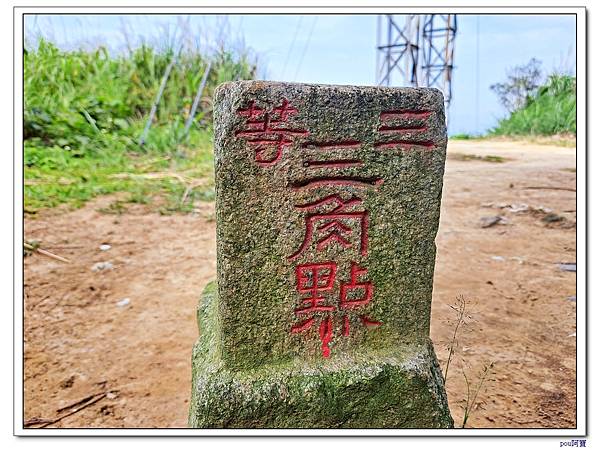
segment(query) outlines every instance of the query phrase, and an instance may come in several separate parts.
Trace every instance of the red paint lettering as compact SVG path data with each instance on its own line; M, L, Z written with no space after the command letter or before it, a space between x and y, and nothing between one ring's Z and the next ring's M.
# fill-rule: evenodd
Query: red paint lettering
M382 322L373 320L369 318L366 316L361 316L361 320L364 326L369 327L377 327L382 325Z
M326 306L322 304L325 299L321 294L333 293L337 268L337 264L333 262L301 264L296 267L297 290L303 294L307 293L311 295L301 300L305 304L309 303L310 307L295 310L296 315L306 314L310 313L312 316L293 325L290 331L295 334L305 332L311 329L316 320L315 313L319 313L320 317L319 334L322 355L326 358L330 357L331 351L329 346L332 340L334 327L331 312L335 310L335 306ZM367 270L360 267L353 261L350 271L350 281L340 284L340 294L338 308L346 313L342 316L342 334L345 338L350 335L350 319L348 315L352 310L366 306L372 300L374 288L371 281L360 281L359 278L367 275ZM365 315L359 316L361 324L367 328L381 327L382 322L370 318ZM361 295L350 298L351 293L359 291Z
M330 355L330 351L329 344L332 338L332 321L331 317L325 317L321 322L319 330L320 337L322 344L322 353L325 358L328 358Z
M292 325L291 332L294 333L299 333L307 330L311 328L311 327L314 322L314 318L310 318L300 323L293 326Z
M428 129L427 120L433 112L429 111L408 110L391 110L380 113L380 124L377 132L383 135L403 137L399 139L385 140L377 142L374 145L376 149L394 149L409 150L415 148L431 149L435 144L429 140L418 139L405 136L415 133L425 133Z
M318 168L343 168L360 166L364 164L361 160L353 159L339 159L337 160L326 160L322 161L318 160L311 160L304 163L305 167Z
M364 282L359 282L357 277L366 275L367 271L368 270L360 268L355 262L352 262L350 279L350 283L343 283L340 288L340 307L343 309L351 309L367 305L371 301L373 294L373 286L370 281ZM350 299L348 295L350 291L357 291L355 290L363 291L363 294L360 298Z
M283 150L291 145L294 137L305 136L309 134L308 130L289 128L287 121L291 115L297 113L297 109L290 106L288 99L283 99L281 106L273 108L271 112L263 108L258 108L253 100L249 106L238 110L239 115L246 118L244 129L235 131L235 136L242 138L249 144L253 146L255 151L255 160L258 165L263 167L274 165L280 160Z
M343 325L343 336L349 336L349 317L346 315L344 315L343 320L344 320Z
M406 119L427 119L432 113L431 111L411 110L406 109L404 110L393 110L385 111L380 114L380 120L385 121L392 119L399 119L397 118Z
M325 186L350 186L364 188L377 187L383 184L383 179L378 177L315 177L290 184L293 190L298 190L308 189Z
M279 114L279 119L284 122L288 119L288 115L295 114L299 111L295 108L290 106L288 100L284 98L282 101L282 105L279 107L274 108L273 111Z
M424 147L428 149L432 148L435 144L431 141L424 141L402 140L394 140L390 141L384 142L379 142L375 143L375 148L380 149L392 149L399 148L403 150L409 150L416 147Z
M359 198L353 197L347 201L343 201L339 196L334 194L307 205L296 206L297 209L304 210L314 210L319 208L324 205L333 204L334 208L330 212L326 213L316 212L305 215L305 234L304 239L299 249L292 255L287 258L293 260L299 257L308 247L314 241L315 228L315 224L322 223L316 230L322 235L328 233L324 236L317 239L317 250L319 251L336 241L344 249L351 247L351 243L345 236L352 234L352 228L340 221L343 220L351 220L358 221L360 225L360 254L366 256L367 252L368 236L368 211L348 211L349 208L362 202Z
M390 133L411 132L424 132L428 129L424 126L414 125L405 125L403 126L380 126L378 129L379 132L384 133Z
M332 262L325 262L327 263L307 264L296 266L296 274L297 290L301 293L310 293L309 297L302 299L302 303L304 307L296 309L295 312L298 315L312 313L316 311L330 311L335 310L333 306L322 305L326 298L319 296L319 294L327 292L333 289L337 268L336 264Z
M320 142L309 142L302 144L302 148L307 148L309 149L314 148L322 150L341 149L347 148L352 149L360 148L362 142L355 140L346 140L344 141Z
M265 110L260 108L257 108L254 100L252 100L248 108L243 108L238 110L238 114L242 116L248 117L249 122L259 118L260 116L264 114Z

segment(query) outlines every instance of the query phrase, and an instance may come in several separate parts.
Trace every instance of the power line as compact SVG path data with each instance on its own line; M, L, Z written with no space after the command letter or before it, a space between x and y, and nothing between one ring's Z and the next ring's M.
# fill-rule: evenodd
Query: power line
M282 72L281 73L281 78L283 81L285 74L285 73L289 59L291 53L295 44L300 27L302 22L303 16L300 16L297 25L293 38L293 39L287 53Z
M244 18L244 16L241 16L238 26L237 35L239 37L241 35L242 29Z
M297 77L303 61L305 55L312 36L316 23L318 19L318 16L315 16L315 17L310 30L300 59L294 77L294 81L295 81Z
M479 134L479 94L480 82L479 78L480 74L480 59L479 61L480 53L480 17L478 14L476 17L476 61L475 65L476 71L475 75L476 79L475 85L475 116L475 132Z

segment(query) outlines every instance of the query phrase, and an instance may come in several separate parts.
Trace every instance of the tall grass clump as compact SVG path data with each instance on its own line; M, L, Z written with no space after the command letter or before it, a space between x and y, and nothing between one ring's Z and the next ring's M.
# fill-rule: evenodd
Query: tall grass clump
M65 52L47 40L40 40L35 47L29 48L24 52L24 125L25 207L33 210L63 203L79 204L96 195L123 190L139 189L140 184L113 175L125 172L137 173L140 166L149 171L165 168L168 160L169 169L180 170L202 167L208 174L212 160L211 136L212 122L212 95L216 86L224 81L255 78L256 66L246 51L229 51L222 47L211 56L212 66L193 125L188 136L183 136L184 125L201 79L209 61L209 57L192 50L179 51L143 45L125 54L113 56L102 46L92 51L77 50ZM170 74L149 134L143 147L138 142L166 69L175 56L177 61ZM144 160L164 162L147 165Z
M540 86L533 95L527 97L523 105L509 114L510 116L500 121L496 128L489 133L496 136L523 136L527 135L544 136L563 134L576 134L576 78L568 75L551 75L544 85Z
M79 154L91 152L107 144L130 145L139 132L139 122L144 120L151 107L166 68L174 57L174 49L167 49L160 52L145 45L124 56L111 57L103 46L92 52L82 51L61 51L50 42L41 40L35 50L26 51L24 57L24 80L25 94L24 117L24 137L26 141L37 140L44 145L66 147ZM157 126L168 125L184 120L208 61L205 57L196 53L183 53L178 55L177 62L170 75L154 121ZM213 58L213 66L205 89L204 108L197 119L200 124L209 106L214 88L221 82L236 79L249 79L254 77L255 68L244 55L236 57L231 53L223 50Z

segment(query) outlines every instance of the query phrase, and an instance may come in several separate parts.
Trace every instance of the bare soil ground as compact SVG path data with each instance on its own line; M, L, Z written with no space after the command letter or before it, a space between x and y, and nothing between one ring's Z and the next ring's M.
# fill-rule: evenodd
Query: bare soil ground
M198 334L195 321L196 302L204 285L215 276L215 228L213 204L199 204L195 214L163 216L148 211L148 206L138 205L117 216L98 211L115 199L101 198L76 211L54 209L25 220L25 238L41 240L44 248L72 260L67 264L36 254L25 258L24 347L24 419L60 417L59 410L97 393L99 400L49 427L185 427L190 389L190 353ZM466 426L482 428L575 428L576 375L575 330L575 273L559 270L557 262L575 262L575 191L525 188L550 186L575 189L575 149L502 141L463 141L450 143L443 197L430 332L443 367L456 322L452 305L459 294L468 299L469 323L458 331L457 352L450 365L447 383L448 398L457 426L461 425L467 392L464 373L474 392L479 382L478 373L486 364L495 363L477 398ZM487 228L480 227L481 217L502 216L503 221ZM92 272L93 264L109 261L113 268ZM502 163L463 155L508 157ZM99 250L100 244L110 244L109 251Z

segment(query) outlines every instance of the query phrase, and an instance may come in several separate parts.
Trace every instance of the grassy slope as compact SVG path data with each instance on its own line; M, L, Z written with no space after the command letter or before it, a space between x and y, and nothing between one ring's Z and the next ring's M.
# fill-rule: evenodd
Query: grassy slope
M40 42L37 49L26 52L24 62L25 97L24 120L24 136L25 208L29 212L62 204L79 206L96 195L122 191L131 193L127 201L146 202L158 195L167 199L162 211L188 210L195 198L210 198L212 194L212 146L209 114L213 89L224 80L252 78L254 70L243 54L237 57L223 51L214 62L201 105L204 113L199 113L188 137L183 137L184 122L207 62L198 54L181 55L170 76L154 122L144 146L140 147L137 142L166 67L173 57L169 51L159 53L150 48L141 48L126 56L112 58L102 49L92 52L63 52L47 42ZM180 202L187 189L186 202Z
M490 131L490 135L495 136L548 136L560 134L576 134L576 100L575 95L576 81L575 77L554 75L550 77L547 83L539 89L535 96L530 99L523 108L516 110L507 118L500 121L497 127Z

